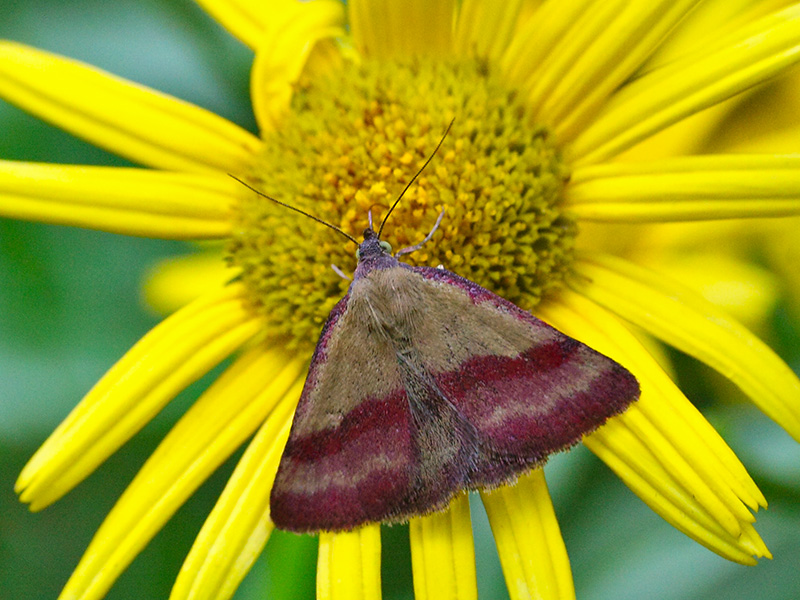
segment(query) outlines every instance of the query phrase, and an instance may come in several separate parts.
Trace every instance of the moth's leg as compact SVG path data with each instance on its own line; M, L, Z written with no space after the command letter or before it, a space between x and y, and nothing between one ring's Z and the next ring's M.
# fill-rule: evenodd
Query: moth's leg
M342 271L337 265L331 263L331 267L337 275L338 275L342 278L348 280L353 280L349 276Z
M415 245L400 249L396 252L395 257L398 257L404 254L407 254L415 251L422 247L426 242L430 241L433 235L438 228L442 220L445 213L445 208L440 213L433 227L426 237L422 241Z

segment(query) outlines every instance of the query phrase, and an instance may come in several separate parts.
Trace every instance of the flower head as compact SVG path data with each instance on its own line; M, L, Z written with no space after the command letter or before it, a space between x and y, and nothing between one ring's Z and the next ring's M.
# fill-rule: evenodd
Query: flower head
M150 169L92 167L6 162L0 166L0 214L152 238L225 240L212 269L195 264L201 293L145 336L105 375L31 459L17 481L21 499L39 510L68 492L151 419L175 395L233 353L237 357L168 434L109 514L63 592L62 598L99 598L188 496L246 439L254 435L184 564L172 594L177 598L229 598L270 537L269 493L320 326L347 286L328 265L351 271L356 259L335 233L257 196L228 173L355 236L364 229L369 211L380 219L435 146L446 123L456 118L445 148L407 193L387 227L387 239L395 248L417 243L444 208L447 216L431 242L407 258L412 265L446 265L625 365L641 383L641 400L584 441L645 502L674 526L725 558L749 565L769 552L752 525L754 511L767 502L734 454L679 390L638 337L641 330L718 369L795 438L800 439L799 381L768 347L719 309L680 284L625 258L650 223L789 215L800 212L798 155L650 155L630 150L675 124L779 74L800 59L800 7L740 15L701 32L699 46L685 34L695 2L615 3L582 1L533 3L336 1L252 3L204 0L199 3L255 51L251 99L260 130L258 137L207 111L64 58L11 42L0 43L0 95L42 118ZM573 593L569 565L542 474L538 469L511 485L482 492L511 597L569 598ZM411 518L410 530L415 589L421 597L475 597L476 585L468 496L462 494L445 511ZM380 526L372 524L348 533L320 533L318 596L378 597L380 590ZM171 291L175 268L159 276L158 289ZM615 239L616 223L638 224Z

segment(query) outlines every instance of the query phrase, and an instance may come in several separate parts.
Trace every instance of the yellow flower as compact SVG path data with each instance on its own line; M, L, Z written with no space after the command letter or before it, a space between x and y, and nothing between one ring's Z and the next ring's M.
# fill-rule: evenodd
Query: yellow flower
M207 111L67 59L11 42L0 43L0 95L77 136L152 169L95 167L3 162L0 166L0 215L158 238L225 240L225 263L206 257L170 265L151 290L156 298L190 286L199 296L147 334L103 377L32 458L17 480L21 498L37 511L67 493L152 418L175 395L234 352L239 355L167 435L109 514L62 593L62 598L99 598L191 493L247 438L255 434L187 558L173 589L173 598L230 598L271 534L268 496L316 335L326 314L347 286L328 266L354 267L353 251L329 230L264 201L229 177L230 173L353 234L363 229L370 208L379 216L434 147L445 123L457 118L446 145L391 218L388 240L396 247L417 241L445 206L448 214L434 241L408 258L413 264L444 264L518 304L627 366L641 382L641 400L584 441L650 507L674 526L723 557L748 565L770 553L753 527L753 513L767 502L731 450L676 387L625 321L721 371L791 435L800 440L799 381L768 347L723 312L677 282L620 257L648 223L785 215L800 213L800 155L680 155L683 151L618 156L686 118L779 74L800 59L800 8L739 10L721 25L684 21L697 2L493 2L293 1L201 0L203 6L253 51L252 97L260 138ZM513 485L482 493L511 598L574 596L568 560L541 472L537 470ZM477 594L471 525L466 495L445 512L411 519L410 530L415 592L419 598L474 598ZM317 588L319 598L380 597L380 529L375 524L352 532L320 535ZM639 224L618 237L616 223Z

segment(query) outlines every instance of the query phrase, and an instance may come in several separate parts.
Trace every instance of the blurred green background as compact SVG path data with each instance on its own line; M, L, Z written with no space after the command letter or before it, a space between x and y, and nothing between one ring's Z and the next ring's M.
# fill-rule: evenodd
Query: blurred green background
M55 598L108 510L160 439L215 374L189 389L82 485L53 506L38 514L29 513L12 492L15 476L40 443L114 361L159 320L141 302L139 288L144 275L155 260L191 251L187 244L115 236L91 231L0 220L0 599L9 600ZM705 368L676 355L681 386L715 424L748 467L770 502L769 511L759 513L758 529L776 558L753 568L730 564L672 529L644 505L591 454L582 447L551 461L546 470L573 567L578 597L585 600L626 599L795 599L800 597L800 449L785 433L750 407ZM248 97L248 75L252 55L189 0L133 0L64 2L60 0L0 0L0 36L74 57L205 107L255 132ZM117 582L108 598L166 598L182 561L233 466L235 455L177 514ZM0 102L0 159L115 165L127 164ZM313 598L316 539L277 533L235 598ZM411 573L406 526L384 528L384 598L412 598ZM486 519L476 501L473 506L481 598L508 598ZM798 324L778 305L767 339L792 366L798 367ZM733 399L718 402L720 390Z

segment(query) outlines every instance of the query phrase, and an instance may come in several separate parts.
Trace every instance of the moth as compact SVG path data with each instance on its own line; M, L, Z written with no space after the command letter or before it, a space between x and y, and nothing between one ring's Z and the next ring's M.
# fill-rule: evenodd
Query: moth
M340 531L375 522L397 522L443 509L461 491L497 487L543 464L550 454L570 447L639 397L639 384L633 375L618 363L559 331L490 291L443 268L413 267L400 261L369 224L357 251L358 263L348 293L334 306L320 335L271 492L271 517L277 528L297 532Z

